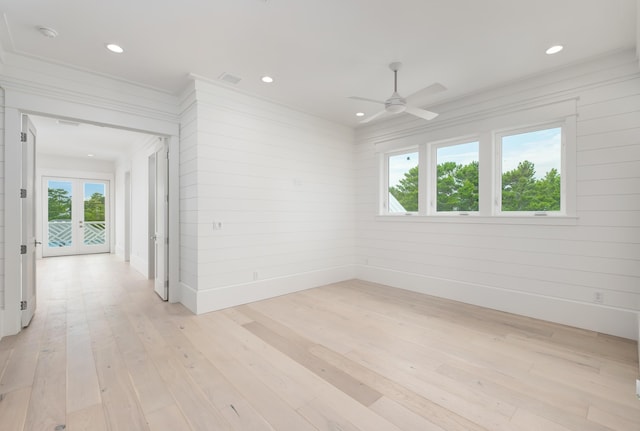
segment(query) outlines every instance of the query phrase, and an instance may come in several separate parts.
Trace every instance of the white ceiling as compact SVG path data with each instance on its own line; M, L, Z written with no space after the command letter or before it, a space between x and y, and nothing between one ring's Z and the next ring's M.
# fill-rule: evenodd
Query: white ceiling
M153 137L145 134L118 129L87 124L83 124L39 116L29 116L37 129L37 138L36 147L39 154L49 154L59 156L111 161L114 162L123 155L131 155L134 150L149 142Z
M408 95L434 82L442 82L449 90L431 98L426 105L449 99L613 51L635 47L636 41L636 0L226 0L29 0L3 0L0 7L5 16L0 25L0 42L4 51L36 57L101 73L177 94L187 84L190 72L216 81L225 72L241 77L238 88L345 125L357 126L356 111L374 114L379 106L347 98L353 95L385 100L392 92L392 75L386 66L392 61L403 61L398 84L401 94ZM56 39L45 38L36 30L37 26L52 27L60 34ZM555 43L563 44L566 50L552 57L544 53L546 48ZM111 41L124 47L125 54L111 54L103 47ZM275 82L269 85L260 82L260 76L273 75Z

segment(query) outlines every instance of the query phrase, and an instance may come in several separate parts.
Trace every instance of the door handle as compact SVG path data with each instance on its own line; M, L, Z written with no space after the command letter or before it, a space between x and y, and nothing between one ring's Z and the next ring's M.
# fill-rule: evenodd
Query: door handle
M34 246L41 245L42 243L42 242L35 240L34 241Z

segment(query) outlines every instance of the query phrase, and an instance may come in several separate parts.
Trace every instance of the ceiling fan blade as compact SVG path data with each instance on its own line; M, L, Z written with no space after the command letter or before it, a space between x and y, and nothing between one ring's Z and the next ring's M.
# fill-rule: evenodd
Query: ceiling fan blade
M406 97L407 102L415 105L419 105L422 103L416 103L421 99L428 97L446 90L446 87L439 83L435 83L426 87Z
M368 123L374 120L383 116L388 113L386 110L383 110L359 122L362 124Z
M384 101L380 101L372 99L354 96L350 96L349 98L351 99L365 101L384 105L385 103Z
M429 111L413 107L407 106L405 112L424 119L427 120L432 120L438 116L439 114Z

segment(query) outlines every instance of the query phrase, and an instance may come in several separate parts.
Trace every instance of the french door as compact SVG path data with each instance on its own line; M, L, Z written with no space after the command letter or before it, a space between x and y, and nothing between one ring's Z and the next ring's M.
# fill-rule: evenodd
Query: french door
M53 256L110 252L109 193L109 182L104 180L65 178L43 177L44 203L44 226L43 257Z

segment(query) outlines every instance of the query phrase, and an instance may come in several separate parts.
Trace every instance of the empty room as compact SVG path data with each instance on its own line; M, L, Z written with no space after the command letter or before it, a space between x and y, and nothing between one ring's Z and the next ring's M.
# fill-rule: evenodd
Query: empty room
M2 0L0 12L0 431L144 430L345 431L636 431L640 426L640 0L340 0L31 1Z

